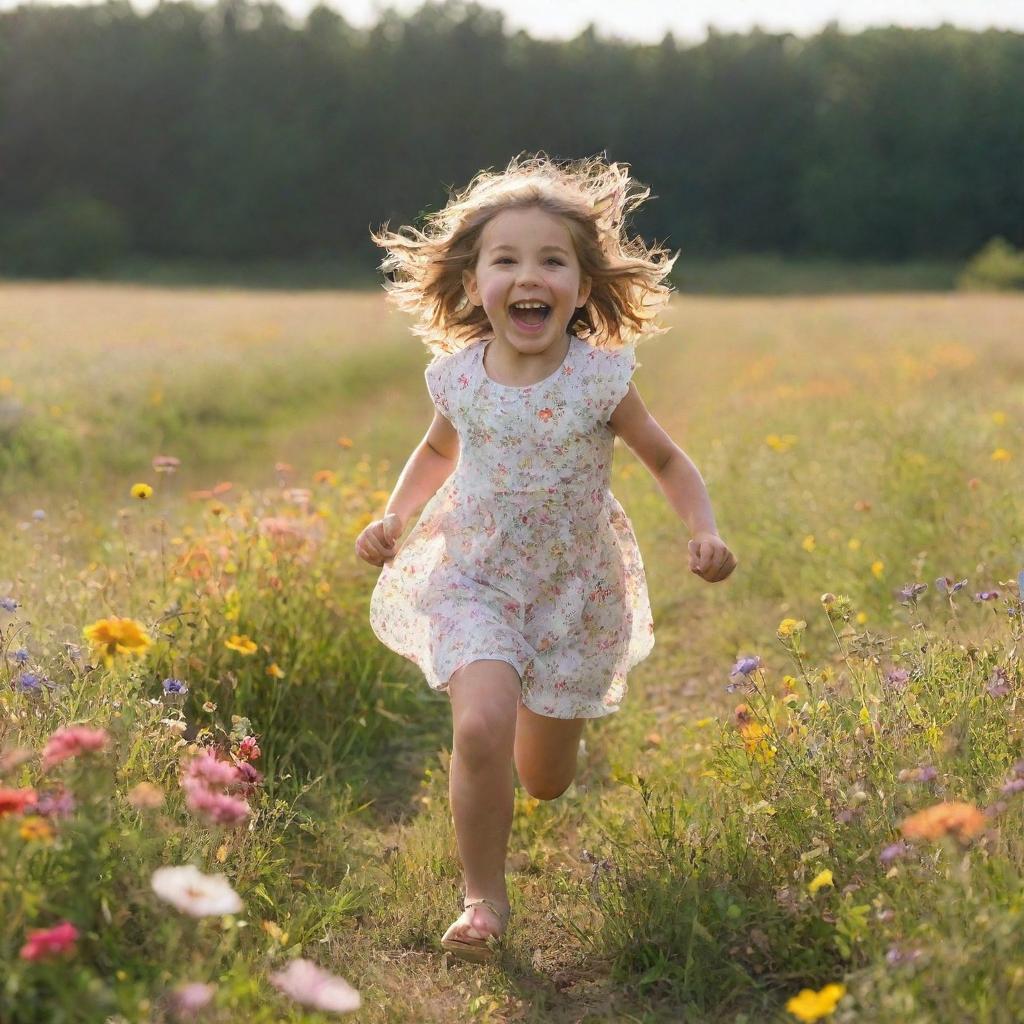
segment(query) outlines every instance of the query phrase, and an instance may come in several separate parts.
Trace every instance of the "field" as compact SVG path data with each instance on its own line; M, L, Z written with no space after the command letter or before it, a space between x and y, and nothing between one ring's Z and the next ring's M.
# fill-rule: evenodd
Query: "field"
M606 1022L1008 1022L1024 1020L1024 795L1022 626L1024 297L929 293L677 298L664 319L672 331L640 345L636 385L653 414L701 470L738 570L713 586L686 572L688 534L641 463L618 444L613 488L632 520L645 558L656 631L654 653L633 672L624 711L588 728L578 781L560 800L542 804L519 792L510 855L513 922L501 965L484 968L444 961L436 942L458 910L458 872L446 798L447 708L412 666L378 644L366 621L376 570L355 558L353 538L382 508L401 466L430 423L424 351L378 291L256 291L87 284L0 284L0 1020L10 1023L191 1020L188 999L209 1000L197 1020L258 1022L331 1020L271 984L288 961L303 957L348 980L362 995L356 1021ZM226 878L243 909L205 914L173 908L150 884L158 867L189 864ZM196 800L198 749L211 744L233 759L237 780ZM115 616L134 619L145 633L91 647L82 630ZM98 730L58 744L46 740L69 723ZM70 923L49 949L31 931ZM181 460L176 470L153 468L158 454Z

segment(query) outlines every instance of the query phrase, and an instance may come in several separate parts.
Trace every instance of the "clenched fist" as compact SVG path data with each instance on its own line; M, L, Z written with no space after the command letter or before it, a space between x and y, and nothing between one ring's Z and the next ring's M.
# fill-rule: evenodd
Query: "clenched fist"
M399 514L391 513L378 520L373 521L362 530L355 542L355 551L358 557L378 567L393 560L397 550L396 543L403 531L404 524Z

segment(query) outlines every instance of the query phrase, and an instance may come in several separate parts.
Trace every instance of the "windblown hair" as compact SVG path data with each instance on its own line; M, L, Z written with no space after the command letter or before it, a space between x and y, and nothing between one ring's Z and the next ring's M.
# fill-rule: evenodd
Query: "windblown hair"
M442 210L424 215L424 230L409 226L392 233L385 225L370 237L387 252L379 267L389 278L384 286L390 301L419 319L412 329L433 352L451 352L465 347L491 328L484 308L470 303L463 286L462 271L476 269L483 227L494 216L505 209L535 207L565 218L582 271L592 282L588 302L574 313L567 329L596 347L616 348L668 330L653 320L670 299L672 287L662 283L678 259L656 244L648 248L640 238L626 238L624 216L644 202L651 192L629 177L628 164L606 163L600 156L566 161L551 159L542 151L534 155L518 154L500 174L481 170L461 193L453 193Z

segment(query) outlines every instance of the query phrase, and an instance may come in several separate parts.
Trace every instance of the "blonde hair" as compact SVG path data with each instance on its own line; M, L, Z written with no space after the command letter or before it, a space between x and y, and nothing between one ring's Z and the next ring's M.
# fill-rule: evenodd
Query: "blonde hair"
M645 336L663 333L668 329L653 322L673 290L662 282L678 258L655 244L648 248L640 238L626 239L623 218L650 196L650 190L629 178L628 164L606 163L600 156L558 162L541 151L533 155L517 154L503 172L480 171L462 192L451 194L445 208L425 216L424 230L409 226L392 233L385 222L380 232L371 232L372 240L387 251L379 269L391 276L384 286L390 300L402 310L419 316L413 330L433 352L451 352L465 347L490 326L484 307L471 304L463 288L463 271L476 268L483 227L495 214L510 208L536 207L564 218L574 244L581 272L592 280L589 298L568 323L569 331L601 348L616 348Z

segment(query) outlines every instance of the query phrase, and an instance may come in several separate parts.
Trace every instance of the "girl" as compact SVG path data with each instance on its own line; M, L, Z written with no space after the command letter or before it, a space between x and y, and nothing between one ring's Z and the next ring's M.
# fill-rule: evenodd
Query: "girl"
M491 959L510 915L504 864L513 811L513 762L522 786L535 798L553 800L571 784L584 722L619 710L629 669L649 654L655 640L644 570L630 521L609 489L614 437L619 436L643 461L690 532L689 568L709 583L727 578L738 562L718 535L709 498L698 468L651 417L630 379L635 366L634 339L667 330L651 323L671 293L661 282L678 258L623 237L623 214L649 196L649 188L632 193L628 168L596 158L557 162L542 154L512 160L503 173L481 172L439 212L427 216L427 231L370 234L387 252L380 269L395 272L385 289L397 306L420 317L413 329L436 355L424 372L436 415L405 466L381 518L367 525L355 542L356 555L382 569L370 601L370 625L381 642L418 665L433 689L448 693L453 717L450 799L465 885L464 912L443 935L442 948L475 962ZM411 516L422 505L420 518L400 548L396 546Z

